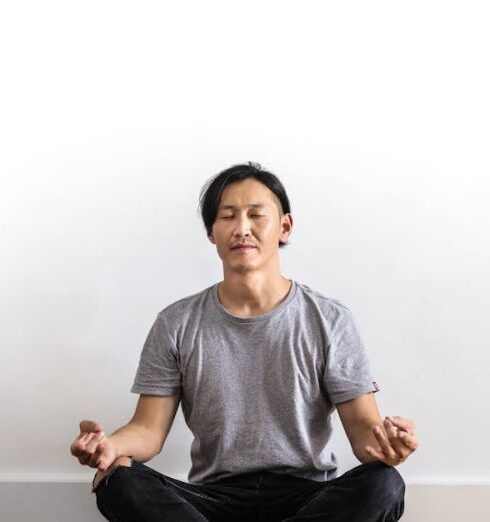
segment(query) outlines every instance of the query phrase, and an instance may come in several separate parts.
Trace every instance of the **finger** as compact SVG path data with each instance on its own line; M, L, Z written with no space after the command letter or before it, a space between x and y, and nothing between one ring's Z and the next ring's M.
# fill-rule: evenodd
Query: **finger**
M383 453L380 457L378 454L375 458L380 461L390 466L396 466L404 462L405 459L400 457L390 458L386 457Z
M88 451L91 444L97 434L95 433L88 433L84 438L84 440L80 442L81 446L84 450L84 451Z
M410 419L398 416L388 416L387 418L396 426L399 428L411 433L415 430L415 423Z
M386 431L388 435L389 436L396 437L397 433L401 430L400 429L390 421L388 417L386 417L383 422Z
M103 472L107 470L114 460L114 456L111 460L108 450L109 442L108 438L104 438L99 445L100 450L98 458L93 460L95 460L95 465L99 470L103 471Z
M402 431L401 431L395 426L386 418L384 421L384 425L386 432L388 435L389 442L393 448L399 458L405 458L405 453L407 449L402 440L398 436L399 433L407 433Z
M86 450L87 443L92 439L94 434L86 433L84 435L80 435L71 445L70 447L71 453L75 456L83 455Z
M95 421L89 420L83 420L79 423L80 431L81 433L88 432L98 432L102 431L102 426L101 428L100 424Z
M386 463L386 456L381 452L376 450L371 446L366 446L365 448L366 452L373 456L376 459Z
M98 433L93 435L92 439L87 443L86 447L86 451L92 455L95 451L100 441L105 437L105 433L104 432L100 432Z
M110 460L106 452L106 441L103 441L100 455L96 463L97 468L102 471L106 471L114 459Z
M409 457L412 452L412 450L411 450L406 447L404 449L399 452L399 463L403 462Z
M90 458L92 453L90 445L92 441L95 436L95 434L91 433L93 434L89 434L85 439L85 442L80 444L80 450L78 454L78 458L80 463L84 465L86 465L88 462Z
M98 467L98 462L99 456L96 449L89 459L88 465L91 467Z
M87 432L85 433L79 437L78 442L81 447L85 448L87 445L93 438L95 434L94 432Z
M415 436L415 435L404 432L400 432L397 436L398 439L401 440L404 445L412 451L415 451L418 447L418 442Z
M392 466L396 466L404 462L411 451L405 448L401 455L397 454L391 456L387 456L383 451L384 450L378 451L374 450L371 446L366 446L365 448L367 452L375 457L376 459L381 461L388 465Z
M386 419L387 419L395 426L399 429L407 432L412 430L411 425L404 420L404 419L399 417L387 416Z
M92 439L94 435L93 433L86 433L80 436L71 444L70 449L71 453L76 456L83 454L86 450L87 445Z
M101 471L105 471L107 468L107 458L104 453L105 451L105 447L102 442L98 451L94 459L94 467L96 467Z
M381 447L382 452L383 452L387 459L394 459L398 458L394 449L384 433L380 427L376 426L373 430L378 441Z
M82 454L82 450L79 445L77 440L70 445L70 452L73 456L77 457Z
M385 424L386 430L389 435L390 440L391 444L400 460L403 461L417 448L417 440L415 435L409 433L398 429L395 436L395 432L396 428L386 419Z
M84 437L84 441L78 441L78 445L76 449L77 456L81 464L86 465L88 462L93 452L94 444L93 440L98 435L95 433L91 433Z
M90 459L90 465L93 467L98 467L100 466L101 456L106 446L106 443L107 439L102 439L98 444L91 458Z

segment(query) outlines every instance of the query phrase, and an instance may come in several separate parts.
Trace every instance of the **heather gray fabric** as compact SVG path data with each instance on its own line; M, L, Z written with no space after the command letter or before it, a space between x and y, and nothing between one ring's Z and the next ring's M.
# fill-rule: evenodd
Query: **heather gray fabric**
M250 471L265 470L293 475L318 481L329 480L337 476L337 461L329 444L332 429L331 416L336 404L379 389L372 377L368 357L351 311L337 300L325 296L304 284L293 280L289 293L277 307L266 313L246 318L231 315L220 303L217 292L217 283L199 292L176 301L159 312L145 341L131 392L141 394L167 396L182 392L182 413L194 437L191 447L191 467L187 482L198 484Z

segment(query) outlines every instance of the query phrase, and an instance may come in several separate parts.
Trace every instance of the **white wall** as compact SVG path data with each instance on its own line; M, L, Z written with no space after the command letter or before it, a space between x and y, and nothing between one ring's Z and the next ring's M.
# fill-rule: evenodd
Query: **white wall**
M1 411L0 477L6 480L91 479L94 470L80 466L68 451L82 418L97 419L109 433L130 419L138 396L129 393L143 342L159 309L222 278L221 262L197 214L199 189L210 176L237 162L255 160L281 177L291 198L294 229L289 246L281 254L283 273L347 304L357 317L381 391L376 395L383 415L403 415L415 420L421 448L399 469L408 482L490 482L487 417L489 346L487 330L489 307L489 128L488 9L485 2L289 2L94 2L6 2L0 17L0 142L1 354L0 381ZM186 477L191 437L180 411L163 452L150 463L165 473ZM340 430L335 437L343 471L357 464Z

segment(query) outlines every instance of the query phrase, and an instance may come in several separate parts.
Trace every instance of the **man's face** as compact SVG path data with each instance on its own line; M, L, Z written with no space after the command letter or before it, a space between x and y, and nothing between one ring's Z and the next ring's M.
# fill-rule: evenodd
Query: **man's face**
M242 271L253 269L259 269L272 257L278 255L279 246L279 240L285 242L291 233L292 219L290 214L280 215L280 203L273 192L262 183L253 178L248 178L242 181L234 182L226 186L222 193L215 221L209 238L212 243L216 244L219 256L227 267L233 270ZM236 248L240 244L252 245L252 247Z

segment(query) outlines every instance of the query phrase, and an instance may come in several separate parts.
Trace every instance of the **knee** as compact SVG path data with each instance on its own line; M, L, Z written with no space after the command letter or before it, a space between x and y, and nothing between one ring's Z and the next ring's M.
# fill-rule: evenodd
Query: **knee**
M399 472L395 467L387 465L380 461L369 462L370 466L369 479L367 482L369 491L369 496L378 503L388 506L395 506L403 504L406 486L403 478Z
M93 492L102 480L107 477L108 478L117 467L122 466L127 467L131 467L132 463L131 457L125 456L117 457L113 462L106 470L102 472L99 470L96 474L93 481Z
M123 456L116 458L108 468L103 472L102 471L101 478L102 478L118 467L121 466L127 467L131 467L132 463L131 457L126 456Z

